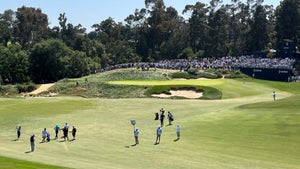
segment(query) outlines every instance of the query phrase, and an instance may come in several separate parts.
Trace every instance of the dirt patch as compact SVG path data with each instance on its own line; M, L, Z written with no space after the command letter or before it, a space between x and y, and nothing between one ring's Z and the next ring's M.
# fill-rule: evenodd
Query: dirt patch
M155 97L164 98L168 98L173 96L186 97L184 98L194 99L202 97L203 93L202 92L198 92L191 90L170 90L171 95L165 94L152 94L151 96Z

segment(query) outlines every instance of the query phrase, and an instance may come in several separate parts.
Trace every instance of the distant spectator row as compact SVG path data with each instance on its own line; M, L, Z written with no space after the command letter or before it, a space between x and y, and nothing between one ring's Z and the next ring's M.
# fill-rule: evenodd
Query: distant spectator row
M120 64L108 67L103 71L108 70L121 68L138 67L144 69L155 68L168 69L187 70L190 68L204 69L215 68L233 69L238 68L259 68L282 69L293 69L293 66L296 60L289 58L258 58L251 56L243 56L237 57L225 56L227 57L215 58L205 58L192 60L182 59L170 60L166 60L158 62L148 62L130 63Z

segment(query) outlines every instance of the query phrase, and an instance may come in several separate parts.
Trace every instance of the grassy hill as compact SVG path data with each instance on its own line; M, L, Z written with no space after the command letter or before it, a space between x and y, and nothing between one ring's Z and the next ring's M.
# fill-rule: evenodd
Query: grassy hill
M81 169L86 168L96 169L101 168L156 168L239 169L283 169L294 169L299 168L300 143L300 111L300 87L298 83L283 83L249 79L245 82L241 79L189 80L172 80L164 73L158 74L158 79L146 79L147 73L135 79L133 73L128 73L133 77L121 79L129 75L110 75L116 72L107 72L108 74L99 74L87 77L88 81L86 87L92 83L105 84L107 88L92 87L93 90L108 90L112 86L121 91L112 98L95 98L81 97L80 93L73 96L47 97L0 99L0 128L0 163L8 168L17 164L21 166L32 166L32 168L50 168L56 166ZM222 92L222 99L211 100L189 99L162 99L142 97L133 99L131 95L143 94L146 87L158 85L184 85L207 86L217 89ZM53 127L57 124L62 125L66 122L78 128L78 135L75 141L52 140L48 143L41 143L41 130L45 127L54 135ZM173 113L175 118L174 125L164 125L161 144L154 146L155 132L159 122L154 120L154 115L161 107ZM77 80L84 89L85 78L70 79L67 83L61 82L51 90L68 94ZM140 132L140 144L136 146L130 146L134 143L133 132L133 127L130 123L130 119L135 119ZM34 132L37 137L36 149L35 153L25 153L30 149L29 137ZM176 124L181 124L182 138L178 141L173 141L176 137L175 128ZM16 136L15 125L22 125L21 140L15 141ZM277 91L277 101L272 100L272 90ZM127 93L138 92L134 94L128 94L128 98L124 97L117 97ZM89 96L82 92L82 96ZM148 72L156 74L160 72Z

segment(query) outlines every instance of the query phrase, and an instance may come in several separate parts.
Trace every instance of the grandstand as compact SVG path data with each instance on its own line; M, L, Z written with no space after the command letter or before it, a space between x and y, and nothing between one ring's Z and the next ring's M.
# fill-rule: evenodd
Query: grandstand
M269 80L280 81L290 81L295 80L298 75L295 67L296 59L290 58L268 58L256 57L248 55L246 56L233 57L229 56L217 58L207 58L195 59L191 60L185 59L167 60L156 62L150 62L128 63L120 64L116 65L103 69L103 71L108 70L123 68L137 67L143 70L147 70L150 68L170 69L183 71L187 71L188 69L193 68L201 70L210 69L230 69L239 70L244 73L254 78Z

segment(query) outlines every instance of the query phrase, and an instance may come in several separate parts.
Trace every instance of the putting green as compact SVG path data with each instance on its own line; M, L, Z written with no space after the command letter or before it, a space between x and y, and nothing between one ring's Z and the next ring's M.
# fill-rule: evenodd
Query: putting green
M235 168L246 169L260 168L267 169L292 169L300 167L300 151L299 120L300 96L286 91L284 88L276 89L279 100L273 101L271 93L275 88L268 85L252 82L243 83L238 81L221 79L202 81L190 80L189 84L203 85L203 83L220 89L225 95L225 99L212 101L200 100L140 99L88 99L73 97L43 98L9 99L0 99L0 125L1 129L0 136L0 156L8 157L52 165L84 169L89 168L93 169L102 168L164 168L231 169ZM66 122L77 127L78 132L76 141L67 141L53 140L48 143L40 143L42 129L46 127L53 134L53 128L55 124L62 125ZM154 120L154 115L161 107L175 115L174 125L164 126L161 144L154 146L156 128L160 122ZM130 119L135 119L140 132L140 144L136 146L130 146L134 143L133 132L133 127L130 123ZM37 136L36 149L35 153L25 153L30 149L29 142L29 137L33 132ZM16 134L15 127L18 124L22 125L22 134L20 141L14 141ZM173 141L176 137L175 128L176 124L180 124L182 138L178 141ZM144 84L179 83L186 83L187 81L174 80L174 82L162 81L163 82L145 81ZM137 80L127 84L139 83L144 85ZM125 84L121 82L110 82Z

